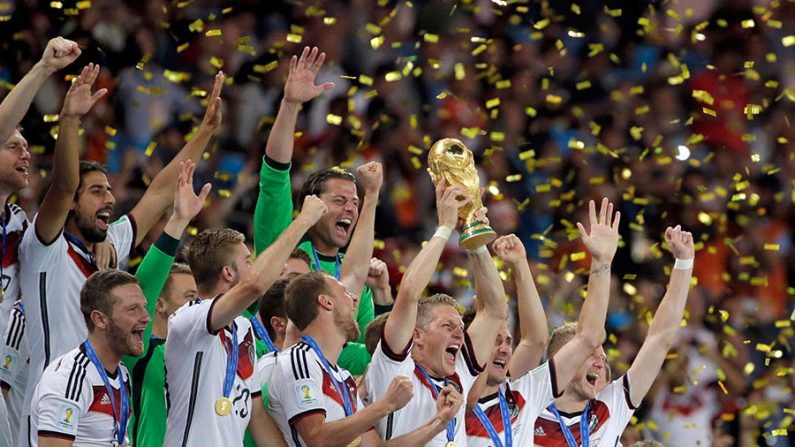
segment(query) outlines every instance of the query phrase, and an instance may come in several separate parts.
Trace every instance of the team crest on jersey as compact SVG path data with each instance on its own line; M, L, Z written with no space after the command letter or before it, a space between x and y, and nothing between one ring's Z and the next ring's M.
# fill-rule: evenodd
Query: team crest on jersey
M69 433L76 433L78 414L78 410L76 406L72 404L62 404L58 412L59 417L58 424L61 428L65 430Z
M301 380L295 383L294 388L299 408L305 409L319 404L320 393L315 383L310 380Z

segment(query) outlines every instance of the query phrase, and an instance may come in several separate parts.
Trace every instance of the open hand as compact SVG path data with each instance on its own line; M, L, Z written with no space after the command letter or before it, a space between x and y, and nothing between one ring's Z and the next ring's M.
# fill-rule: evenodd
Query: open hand
M319 85L315 85L315 81L317 74L325 59L325 53L319 51L317 47L310 49L308 46L303 49L300 59L293 55L290 61L288 78L285 86L284 101L300 104L310 100L335 87L335 83L329 82Z
M66 95L61 113L62 117L69 117L67 116L79 117L85 115L93 106L96 102L106 94L108 90L104 88L99 90L92 95L91 90L93 85L97 78L100 71L100 66L90 63L83 69L78 77L73 82Z
M187 222L191 220L201 211L209 193L212 188L211 184L207 183L203 186L198 196L194 193L193 182L193 177L196 167L195 163L190 160L179 162L179 173L176 190L174 198L174 218Z
M613 216L613 205L607 198L603 198L598 217L595 208L595 203L592 199L589 203L589 221L590 232L586 232L585 228L580 222L576 223L581 236L586 247L593 258L603 262L611 262L616 252L619 238L618 231L620 219L620 212L616 212Z
M202 124L211 128L214 129L218 128L222 123L222 102L220 96L225 78L224 72L219 71L215 76L213 89L208 100L208 105L202 121Z

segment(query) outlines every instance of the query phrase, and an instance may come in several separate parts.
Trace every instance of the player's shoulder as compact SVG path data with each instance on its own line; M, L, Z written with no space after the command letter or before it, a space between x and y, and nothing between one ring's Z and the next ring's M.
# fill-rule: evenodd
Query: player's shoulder
M47 387L53 390L62 390L65 394L66 399L78 400L80 393L87 377L91 376L91 361L80 348L76 348L57 358L45 369L40 382L40 387Z
M16 224L23 227L28 225L28 218L26 212L17 204L12 203L7 205L7 209L9 210L9 224Z
M279 375L284 377L285 380L297 380L310 379L316 374L317 362L316 356L309 345L301 340L283 351L276 357L274 370L279 372Z

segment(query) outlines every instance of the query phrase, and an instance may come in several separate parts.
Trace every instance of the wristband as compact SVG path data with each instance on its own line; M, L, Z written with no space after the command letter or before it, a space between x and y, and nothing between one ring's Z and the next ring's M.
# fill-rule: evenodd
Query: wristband
M475 255L485 253L483 252L488 252L488 251L485 245L483 245L473 250L469 250L470 253Z
M678 257L675 261L674 267L672 268L679 270L685 270L692 269L694 264L694 258L686 259L678 259Z
M446 241L448 240L452 233L452 229L446 226L441 226L436 229L436 230L432 237L438 237L443 239Z

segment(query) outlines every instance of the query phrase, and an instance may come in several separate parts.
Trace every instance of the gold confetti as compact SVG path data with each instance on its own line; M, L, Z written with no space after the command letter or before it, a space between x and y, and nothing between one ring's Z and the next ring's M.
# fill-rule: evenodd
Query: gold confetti
M208 30L205 34L206 37L211 37L220 36L222 35L222 31L219 29L210 29L212 30Z
M428 43L438 43L439 39L439 35L429 33L425 33L423 36L423 40Z
M150 142L148 146L146 147L145 152L146 157L151 157L156 147L156 143L154 142Z
M332 114L327 114L326 119L327 123L331 124L332 125L339 126L342 122L342 117L338 115Z
M782 38L782 43L785 47L789 47L790 46L795 45L795 35L790 35Z
M77 9L82 10L89 9L91 6L91 1L87 0L83 0L85 1L78 1L76 4Z
M291 43L301 43L302 41L302 35L300 34L290 33L286 35L286 40Z
M58 122L59 120L59 114L47 114L43 116L43 120L45 123Z

